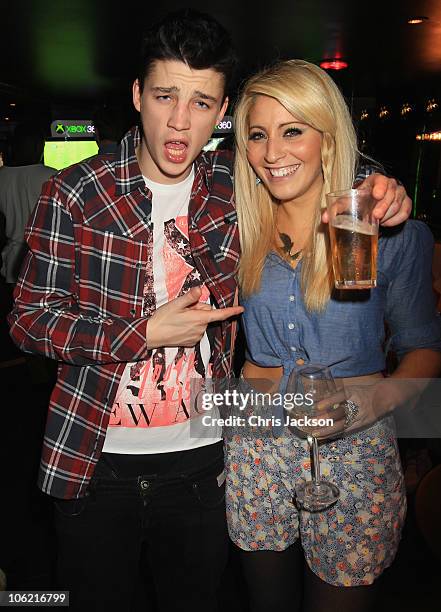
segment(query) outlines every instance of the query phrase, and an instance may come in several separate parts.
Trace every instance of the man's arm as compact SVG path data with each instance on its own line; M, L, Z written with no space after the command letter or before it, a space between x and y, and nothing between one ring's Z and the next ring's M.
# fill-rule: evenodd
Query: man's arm
M11 335L15 342L24 352L35 353L76 365L84 365L120 362L132 362L146 358L148 350L160 346L194 346L204 334L208 324L241 314L243 307L233 307L213 310L207 305L199 304L200 289L194 288L186 295L175 299L157 309L150 319L146 317L90 317L81 312L78 301L79 281L75 276L75 244L72 218L64 202L68 195L65 187L56 176L52 181L46 183L26 233L29 250L14 295L16 304L8 317L11 328Z
M78 305L79 279L75 279L75 245L72 219L65 201L72 196L59 178L55 177L44 185L42 193L26 232L26 239L29 249L14 293L15 301L14 307L8 318L11 328L11 336L20 349L77 365L141 360L147 353L145 331L146 317L108 318L88 317L81 313Z
M373 197L378 201L374 209L374 216L378 218L382 226L389 227L399 225L408 219L411 213L412 207L412 202L406 192L405 188L395 179L379 173L379 168L375 166L363 165L356 177L354 185L358 186L371 186ZM322 221L326 224L329 220L327 211L324 211L322 215Z
M412 202L406 192L405 188L394 178L386 176L377 172L373 172L362 181L361 185L368 185L372 187L372 195L378 201L372 214L379 219L381 225L388 227L399 225L408 219L412 210Z

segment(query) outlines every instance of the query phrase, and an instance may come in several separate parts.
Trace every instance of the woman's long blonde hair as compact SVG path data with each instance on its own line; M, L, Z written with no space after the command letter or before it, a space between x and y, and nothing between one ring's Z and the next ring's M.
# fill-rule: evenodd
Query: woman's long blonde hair
M247 152L249 129L249 114L257 96L264 95L275 99L300 122L310 125L322 134L321 158L324 184L309 242L303 250L301 285L307 310L321 311L328 302L333 284L333 274L330 262L330 249L327 229L321 226L321 213L325 205L325 193L352 187L358 154L356 137L349 111L342 95L332 79L321 68L302 60L291 60L281 62L250 78L244 86L235 111L236 154L235 167L235 193L239 223L242 254L239 270L239 282L244 297L248 296L259 289L265 259L274 243L277 202L269 193L264 184L257 184L256 176L247 159Z

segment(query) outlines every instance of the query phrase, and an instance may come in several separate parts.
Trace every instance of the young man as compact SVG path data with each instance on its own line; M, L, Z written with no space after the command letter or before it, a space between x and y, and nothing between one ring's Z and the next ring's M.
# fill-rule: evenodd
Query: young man
M225 91L235 61L228 33L210 17L187 11L170 16L147 33L140 74L133 87L133 103L141 115L142 130L134 128L126 135L115 157L98 157L69 168L47 183L26 234L30 250L16 294L16 306L10 317L13 338L24 351L41 353L60 361L58 378L50 403L39 480L41 489L56 499L59 586L70 590L72 607L79 610L129 610L136 585L142 543L146 544L159 610L215 610L216 590L226 560L228 543L223 502L223 459L221 437L204 438L199 419L189 419L189 379L230 376L231 319L243 310L233 306L239 239L232 195L231 157L224 153L200 153L216 125L222 118L228 103ZM376 186L383 215L394 198L401 205L406 194L393 182L379 176ZM408 200L392 221L396 223L408 216Z

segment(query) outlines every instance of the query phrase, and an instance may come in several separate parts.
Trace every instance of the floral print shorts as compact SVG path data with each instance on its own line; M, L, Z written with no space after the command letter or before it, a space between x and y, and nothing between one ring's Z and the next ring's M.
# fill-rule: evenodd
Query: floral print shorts
M387 417L365 430L320 445L321 472L323 477L335 483L340 488L340 497L333 506L320 512L299 511L293 503L294 488L298 480L311 480L310 452L306 440L297 437L285 427L283 436L277 438L269 435L245 436L234 432L225 438L227 520L231 540L243 550L284 550L300 537L305 557L310 568L324 581L335 586L355 586L371 584L393 561L399 544L406 511L406 501L402 469L396 442L393 418Z

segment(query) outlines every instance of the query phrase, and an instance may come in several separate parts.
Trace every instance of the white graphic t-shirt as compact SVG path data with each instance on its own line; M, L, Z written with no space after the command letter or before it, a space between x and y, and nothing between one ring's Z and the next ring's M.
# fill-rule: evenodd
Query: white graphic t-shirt
M179 451L211 444L220 440L220 428L215 437L208 437L202 423L202 416L194 418L194 410L192 414L190 436L190 379L211 377L210 348L208 337L205 333L200 342L193 348L171 347L152 349L145 361L127 364L120 382L111 414L103 451L107 452L131 454L144 454ZM183 182L170 185L158 184L144 177L147 187L152 191L152 210L153 238L151 248L152 256L147 264L143 313L149 317L162 305L186 293L193 285L201 285L202 293L200 300L209 303L209 293L205 285L201 284L200 275L194 264L190 250L188 234L188 209L194 174L193 170Z

